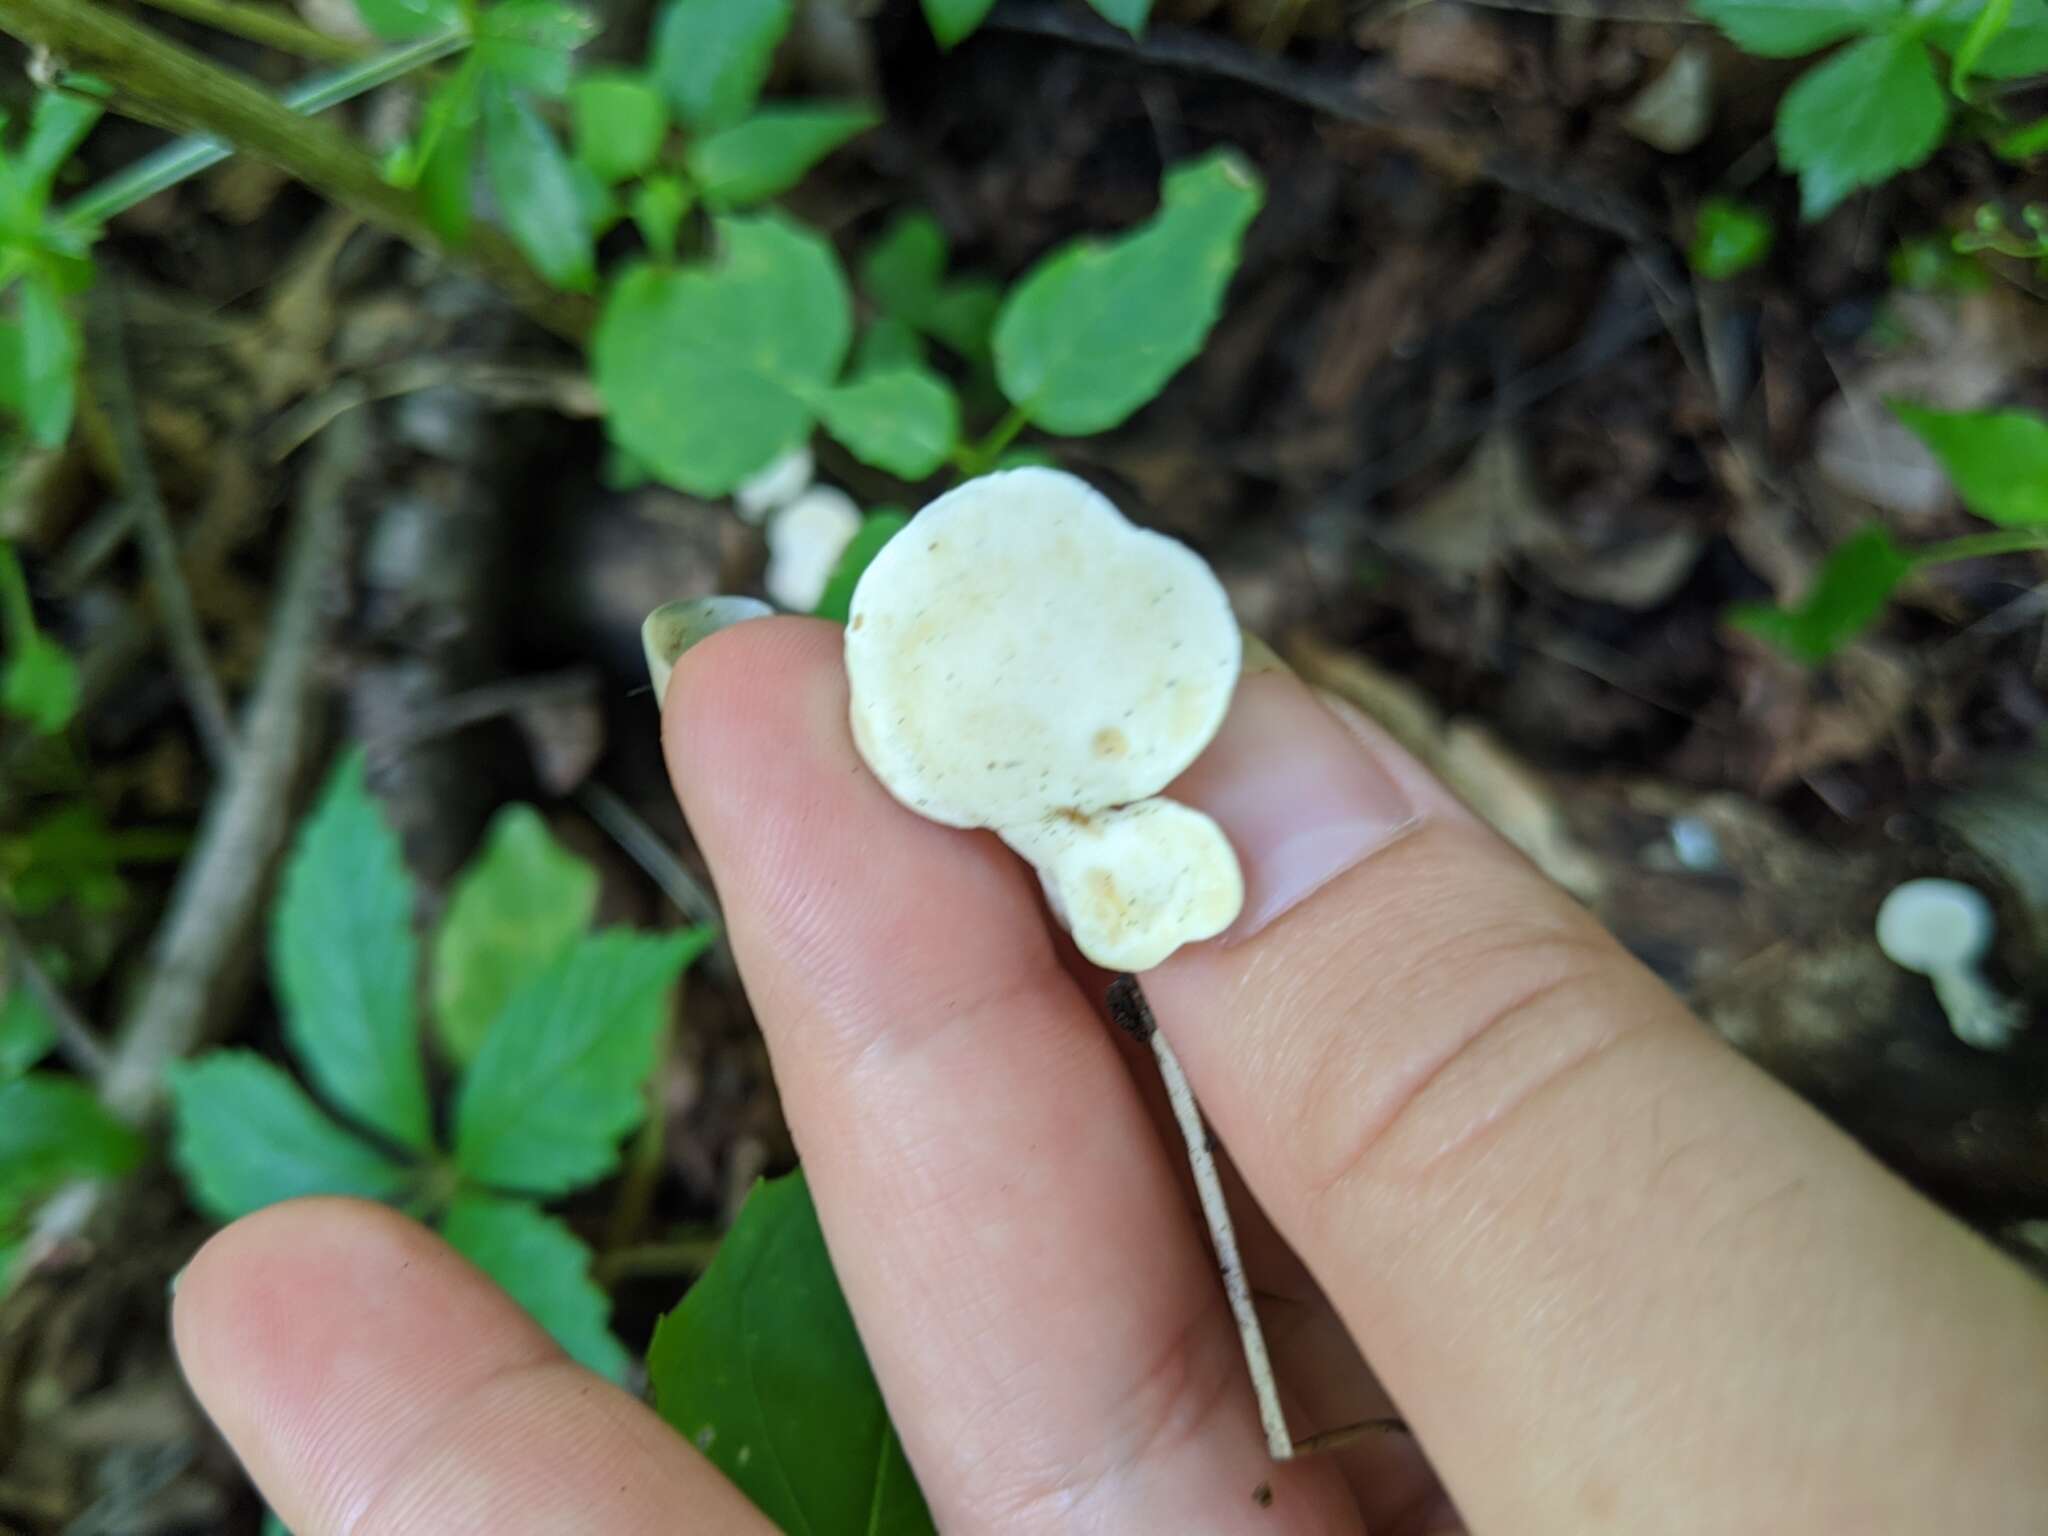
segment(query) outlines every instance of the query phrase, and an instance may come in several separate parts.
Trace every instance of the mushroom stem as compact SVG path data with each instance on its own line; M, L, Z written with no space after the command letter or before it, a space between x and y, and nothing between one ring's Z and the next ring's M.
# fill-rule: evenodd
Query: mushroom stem
M1981 1050L1997 1051L2010 1045L2021 1022L2022 1010L1988 983L1975 968L1957 967L1930 972L1928 976L1955 1035L1963 1042Z
M1158 1029L1136 976L1124 976L1111 986L1110 1011L1128 1031L1148 1041L1154 1053L1178 1127L1184 1139L1202 1212L1211 1237L1227 1297L1241 1341L1270 1455L1277 1463L1292 1460L1296 1452L1242 1259L1208 1130L1187 1075L1163 1032Z

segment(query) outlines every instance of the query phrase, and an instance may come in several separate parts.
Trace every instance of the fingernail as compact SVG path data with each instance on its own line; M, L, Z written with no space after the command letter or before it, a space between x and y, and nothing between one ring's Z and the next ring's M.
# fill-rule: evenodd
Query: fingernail
M652 682L657 713L661 710L675 665L686 651L710 635L744 621L772 616L775 609L758 599L738 596L714 596L670 602L652 611L642 623L643 648Z
M1222 940L1226 945L1249 938L1416 824L1417 811L1402 788L1361 742L1291 673L1267 671L1242 677L1223 729L1201 758L1167 793L1206 812L1224 828L1239 856L1247 884L1244 911Z
M188 1263L173 1274L167 1284L167 1295L171 1298L175 1299L186 1273L190 1267Z

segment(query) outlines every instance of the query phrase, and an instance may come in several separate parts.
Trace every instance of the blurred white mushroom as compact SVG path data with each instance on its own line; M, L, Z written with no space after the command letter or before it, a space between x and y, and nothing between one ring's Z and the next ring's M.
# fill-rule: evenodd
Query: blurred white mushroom
M788 451L738 487L733 496L736 511L743 521L758 525L771 513L796 501L811 485L815 476L814 454L807 444Z
M775 609L755 598L732 596L715 596L671 602L653 610L643 622L642 636L657 712L661 710L675 664L684 652L712 633L740 622L773 615Z
M1221 830L1200 812L1154 797L1195 760L1220 727L1241 668L1242 638L1222 588L1203 561L1178 542L1130 524L1106 498L1073 475L1030 467L974 479L926 507L871 563L853 596L846 639L853 737L876 776L902 803L945 825L991 828L1037 868L1084 956L1109 969L1134 973L1157 965L1182 945L1220 934L1238 915L1244 894L1238 862Z
M1881 904L1876 923L1876 938L1882 952L1900 967L1928 977L1957 1038L1982 1050L1997 1050L2007 1046L2024 1019L2021 1006L1998 991L1979 968L1996 934L1996 920L1988 900L1972 886L1946 879L1915 879L1897 886Z
M772 516L767 528L769 558L763 581L769 597L786 611L808 614L816 607L840 557L861 526L860 507L845 492L831 486L814 486Z

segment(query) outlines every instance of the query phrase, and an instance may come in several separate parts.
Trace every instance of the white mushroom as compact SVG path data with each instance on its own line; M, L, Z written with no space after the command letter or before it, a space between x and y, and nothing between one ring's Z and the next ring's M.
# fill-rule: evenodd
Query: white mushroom
M859 530L862 521L859 507L847 493L830 486L813 486L785 508L773 514L767 529L769 559L762 583L770 598L787 611L808 614L816 607L842 553Z
M733 496L736 510L742 521L759 525L771 513L792 503L810 487L815 475L815 457L807 444L787 451L737 488Z
M743 621L774 615L774 608L751 597L714 596L670 602L652 611L643 622L642 636L657 712L662 707L674 667L683 653L712 633Z
M1900 967L1928 977L1957 1038L1979 1049L1996 1050L2007 1046L2024 1018L2020 1004L1998 992L1979 968L1996 934L1996 922L1990 903L1975 887L1946 879L1915 879L1897 886L1882 903L1876 921L1877 943L1886 956Z
M1221 586L1200 558L1171 538L1132 526L1107 499L1073 475L1028 467L973 480L929 505L870 564L852 598L846 642L854 740L876 776L905 805L949 826L990 828L1036 866L1084 956L1110 969L1135 972L1155 966L1182 945L1220 934L1238 915L1244 894L1237 860L1221 830L1200 812L1154 797L1195 760L1220 727L1241 668L1242 638Z

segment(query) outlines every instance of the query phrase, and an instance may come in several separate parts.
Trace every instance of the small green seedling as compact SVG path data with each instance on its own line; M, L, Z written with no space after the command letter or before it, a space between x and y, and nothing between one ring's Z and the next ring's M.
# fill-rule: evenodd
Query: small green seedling
M197 1205L224 1221L298 1195L343 1194L390 1202L436 1222L445 1237L524 1305L579 1360L614 1380L624 1377L628 1357L607 1328L608 1301L589 1276L590 1251L540 1204L604 1177L617 1166L619 1141L645 1118L647 1090L674 980L712 938L708 929L658 936L622 930L586 931L597 899L595 873L555 845L533 809L511 806L493 823L483 855L459 881L435 940L434 1034L459 1075L446 1150L437 1133L422 1047L413 889L394 836L367 791L361 757L352 755L337 771L295 845L274 919L271 962L288 1044L332 1115L283 1071L252 1051L222 1050L173 1068L174 1156Z
M0 539L0 631L6 642L5 660L0 662L0 711L25 721L43 735L60 732L70 723L78 707L80 686L77 669L67 653L39 631L26 579L12 545Z
M1887 957L1902 968L1927 977L1956 1036L1967 1044L1988 1052L2006 1048L2024 1019L2024 1009L2016 1000L2006 997L1985 975L1981 966L1996 936L1996 921L1989 902L1976 888L1952 880L1927 878L1907 881L1894 889L1880 907L1875 926L1877 942Z
M1743 604L1730 609L1727 622L1807 664L1822 663L1875 622L1898 587L1913 573L1936 566L1998 554L2048 548L2048 420L2018 411L1941 412L1896 401L1891 408L1940 460L1967 509L2000 529L1907 550L1880 527L1867 528L1837 547L1824 563L1807 595L1796 605Z
M0 151L0 291L12 293L12 314L0 323L0 410L19 421L30 442L40 448L57 448L68 438L76 408L76 379L83 348L79 324L69 301L93 281L90 251L100 232L53 214L50 205L57 180L68 159L102 115L99 103L74 94L39 93L25 133Z
M1751 204L1724 197L1710 197L1702 203L1697 216L1695 234L1688 248L1688 263L1698 275L1712 281L1727 281L1760 265L1769 255L1775 243L1775 229L1767 215Z
M1826 0L1790 5L1782 0L1694 0L1694 10L1752 55L1791 59L1846 44L1795 82L1780 106L1775 131L1780 162L1800 178L1802 213L1809 221L1824 217L1852 193L1924 163L1944 140L1956 102L1970 102L1972 79L2009 80L2048 70L2048 0ZM1937 65L1937 51L1950 61L1945 71Z

